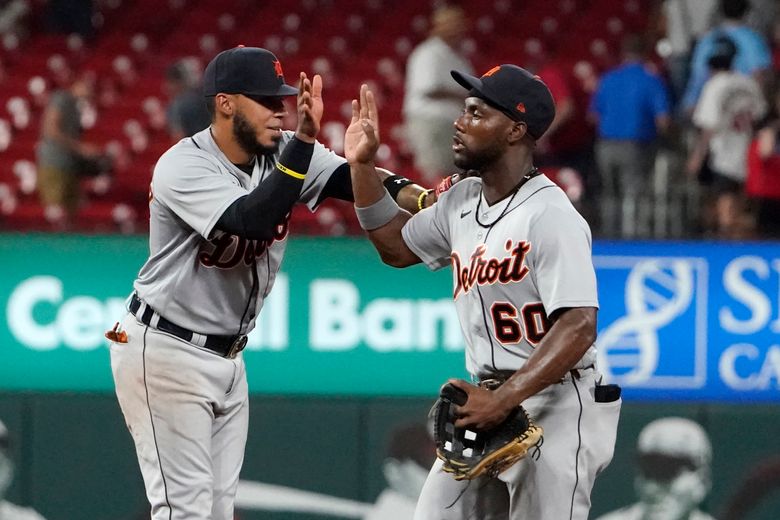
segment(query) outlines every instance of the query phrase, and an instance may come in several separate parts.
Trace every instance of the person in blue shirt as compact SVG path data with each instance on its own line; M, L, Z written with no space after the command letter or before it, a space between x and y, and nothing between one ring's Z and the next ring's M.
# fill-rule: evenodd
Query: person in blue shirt
M772 57L765 37L748 26L742 21L750 6L749 0L721 0L720 8L724 19L719 25L708 32L699 40L694 49L691 65L691 72L685 93L683 97L681 107L684 113L690 116L695 108L703 87L710 75L708 60L714 49L717 39L724 36L734 41L737 51L732 67L735 72L753 76L763 86L768 80L772 65Z
M652 173L659 133L666 133L670 123L670 102L666 85L660 77L648 69L643 62L645 49L641 36L631 34L624 37L621 48L623 61L620 65L605 74L591 100L590 115L597 127L596 160L601 182L601 230L603 235L628 238L648 234L651 206L650 190Z

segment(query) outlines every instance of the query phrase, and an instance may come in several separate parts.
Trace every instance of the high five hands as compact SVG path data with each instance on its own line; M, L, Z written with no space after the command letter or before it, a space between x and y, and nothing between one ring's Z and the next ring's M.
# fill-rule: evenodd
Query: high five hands
M305 142L314 143L317 135L320 129L320 125L323 113L322 86L322 80L320 75L315 75L312 80L309 80L304 72L301 71L299 79L299 92L297 98L297 108L298 120L296 132L296 137Z
M379 138L379 130L378 113L375 98L372 93L364 83L360 90L360 100L352 100L352 116L350 124L345 133L344 150L345 157L350 164L365 164L373 162L376 153L380 143Z

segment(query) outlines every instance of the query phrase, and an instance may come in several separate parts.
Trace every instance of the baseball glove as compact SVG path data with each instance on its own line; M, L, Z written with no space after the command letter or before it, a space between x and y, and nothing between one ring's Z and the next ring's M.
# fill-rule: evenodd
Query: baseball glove
M464 391L448 383L442 389L438 400L434 408L434 438L437 449L437 455L444 463L443 470L451 473L456 480L470 480L484 474L490 477L495 477L526 456L530 449L541 444L543 430L531 420L524 409L519 406L499 425L489 430L481 431L473 431L453 426L457 418L454 413L454 405L462 406L466 403L467 395Z

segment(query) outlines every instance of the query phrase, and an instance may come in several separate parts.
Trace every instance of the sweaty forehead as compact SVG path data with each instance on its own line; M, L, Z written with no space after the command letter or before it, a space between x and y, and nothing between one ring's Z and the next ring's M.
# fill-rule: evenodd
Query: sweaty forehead
M502 120L506 119L507 122L513 122L504 112L503 110L484 99L476 96L468 96L465 101L465 110L468 112L479 110L482 115L493 120L495 115L496 120Z
M474 96L470 96L465 99L465 107L468 109L475 109L473 108L492 110L496 110L482 98Z

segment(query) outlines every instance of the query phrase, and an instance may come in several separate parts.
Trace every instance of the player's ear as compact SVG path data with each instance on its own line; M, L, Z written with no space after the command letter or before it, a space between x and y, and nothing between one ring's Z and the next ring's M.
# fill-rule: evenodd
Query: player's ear
M507 140L510 145L513 145L521 141L527 134L527 126L525 122L513 122L510 128L507 136Z
M225 117L230 117L234 114L235 104L233 97L225 94L219 94L215 95L215 104L216 112L223 115Z

